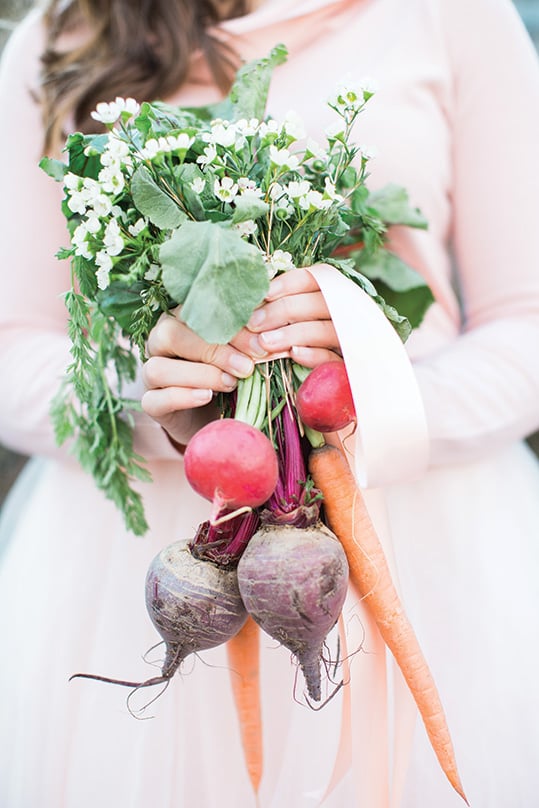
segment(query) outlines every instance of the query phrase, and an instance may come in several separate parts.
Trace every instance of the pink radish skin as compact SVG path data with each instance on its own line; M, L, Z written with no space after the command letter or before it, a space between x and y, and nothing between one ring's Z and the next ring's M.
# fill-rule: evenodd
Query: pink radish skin
M283 526L269 525L261 527L250 540L238 564L238 583L242 599L248 612L264 631L291 651L298 661L303 672L310 697L318 702L321 697L321 676L320 663L325 638L338 619L346 596L348 581L348 564L341 545L332 532L318 521L314 526L300 529L289 525Z
M236 571L219 567L211 562L195 559L190 550L188 541L180 541L172 544L161 551L151 563L146 576L146 606L152 622L166 643L166 656L162 671L163 678L170 678L189 654L215 647L225 642L238 632L248 617L239 592Z
M270 441L259 429L236 419L225 418L211 422L197 432L190 441L184 454L185 472L189 483L198 494L224 508L234 510L245 506L254 508L263 504L272 494L278 480L278 462L276 453Z
M320 365L311 372L300 386L296 395L296 405L298 414L301 420L306 426L323 433L333 432L343 428L356 420L355 409L351 390L344 362L330 361Z

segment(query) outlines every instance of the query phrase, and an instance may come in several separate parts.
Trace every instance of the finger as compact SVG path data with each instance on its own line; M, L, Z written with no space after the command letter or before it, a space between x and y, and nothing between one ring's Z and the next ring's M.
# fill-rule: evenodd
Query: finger
M204 406L212 400L213 394L211 389L205 390L186 388L167 387L169 388L147 390L142 396L141 405L144 412L167 428L167 416L182 411Z
M292 294L267 303L254 311L247 325L249 330L258 333L286 325L303 321L316 320L328 320L330 315L324 298L320 291L306 293Z
M315 292L319 289L319 285L311 273L306 268L298 268L286 272L276 277L271 280L268 293L266 295L266 300L274 300L283 296L301 293Z
M166 315L160 319L150 334L148 340L148 353L150 357L178 357L182 359L214 365L222 370L230 373L238 377L246 377L253 371L253 360L229 344L224 345L208 343L197 335L186 325L174 316Z
M204 392L208 390L223 392L229 392L235 388L237 383L237 378L213 365L186 361L181 359L158 356L153 356L145 363L142 369L142 378L146 389L179 388L188 388Z
M260 342L271 353L290 350L291 346L303 346L339 350L340 346L335 329L331 320L310 322L301 322L266 332L260 333Z
M305 367L314 368L325 362L332 361L342 361L341 356L337 352L322 348L314 348L303 346L292 346L290 353L292 359L299 364Z

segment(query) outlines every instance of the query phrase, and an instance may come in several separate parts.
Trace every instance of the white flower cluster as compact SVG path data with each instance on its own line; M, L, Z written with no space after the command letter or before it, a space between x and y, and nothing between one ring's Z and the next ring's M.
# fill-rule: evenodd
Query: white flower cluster
M64 178L64 188L66 192L68 209L82 217L72 236L75 255L94 260L97 266L97 281L99 288L104 289L109 285L109 275L113 265L112 258L122 253L125 243L120 222L126 224L128 233L134 237L140 234L146 225L144 219L140 218L134 223L129 224L125 219L125 213L114 203L125 189L125 171L132 168L133 162L128 143L111 132L100 158L101 168L96 180L89 177L82 178L69 171Z
M357 81L347 75L341 79L332 95L328 100L329 106L340 111L345 119L357 112L377 90L376 82L371 77L365 77Z
M199 174L190 181L190 189L221 216L232 215L240 199L247 214L231 225L240 235L258 247L264 256L270 277L295 267L293 256L270 239L278 223L290 233L295 227L304 226L311 216L343 204L343 196L338 193L332 172L340 160L332 161L333 151L342 147L354 118L376 89L371 79L355 82L346 76L339 84L327 104L338 113L338 124L326 131L327 149L306 138L303 122L295 112L288 112L283 121L250 119L234 121L216 120L200 126L195 136L192 125L188 131L174 131L167 135L149 137L141 147L138 138L131 139L127 123L141 109L134 99L117 97L113 103L99 103L91 116L109 129L105 145L86 153L99 158L100 168L96 179L67 172L64 181L67 208L80 218L72 233L73 254L95 262L99 289L107 289L115 258L147 231L148 223L137 211L129 195L128 181L138 165L150 166L155 176L167 170L167 187L174 187L174 167L189 159L197 165ZM254 179L247 175L256 167L260 154L265 162L264 172L255 168ZM361 163L368 161L369 154L366 148L361 153ZM248 218L250 201L253 206L252 218Z
M107 125L114 125L119 119L126 120L137 115L140 110L140 105L132 98L125 99L120 97L116 97L115 101L110 103L104 102L97 104L96 110L91 112L91 117L96 120Z

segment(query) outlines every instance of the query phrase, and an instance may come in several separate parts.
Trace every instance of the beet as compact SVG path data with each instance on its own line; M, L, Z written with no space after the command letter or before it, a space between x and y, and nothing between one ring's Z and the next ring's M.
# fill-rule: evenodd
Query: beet
M286 525L264 525L251 538L238 564L238 585L246 609L265 632L291 651L299 663L304 675L310 697L318 702L321 697L321 655L326 636L338 620L346 596L348 580L348 563L340 542L320 521L313 526L302 528Z
M165 548L153 559L146 576L146 606L152 622L166 643L166 656L161 675L166 679L174 674L180 664L189 654L215 647L225 642L237 633L243 625L247 616L238 588L236 571L218 566L210 561L200 560L192 555L188 541L178 541Z

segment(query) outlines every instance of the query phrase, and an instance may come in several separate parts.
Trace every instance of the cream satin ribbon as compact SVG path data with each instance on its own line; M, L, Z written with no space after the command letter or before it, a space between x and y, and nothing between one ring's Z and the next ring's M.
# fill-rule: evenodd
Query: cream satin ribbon
M336 269L328 265L319 265L308 268L319 285L330 311L348 373L358 420L357 432L355 438L355 473L359 486L367 488L416 479L423 474L428 464L428 434L425 414L420 393L409 357L401 340L381 310L370 296Z
M395 583L398 587L390 529L382 486L419 477L425 472L428 462L428 432L423 404L410 360L400 339L375 302L359 287L330 265L318 265L310 269L326 300L337 333L350 382L359 423L352 444L345 447L354 455L353 466L358 485L365 490L365 500L383 546ZM350 678L351 692L348 697L337 761L327 794L336 786L346 765L353 761L352 777L358 805L374 808L399 808L404 788L417 713L413 699L396 664L388 658L388 653L372 619L361 601L354 601L351 592L347 608L360 619L349 621L347 629L349 651L363 641L367 654L360 654L351 663Z

